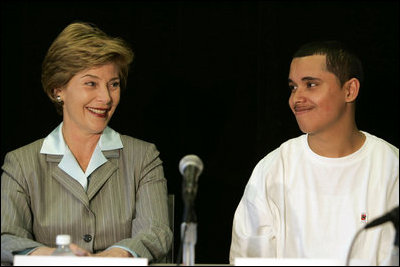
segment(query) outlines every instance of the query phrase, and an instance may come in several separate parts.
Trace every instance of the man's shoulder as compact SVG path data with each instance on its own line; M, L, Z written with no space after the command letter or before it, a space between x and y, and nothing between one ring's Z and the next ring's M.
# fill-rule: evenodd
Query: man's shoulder
M296 148L303 147L307 139L307 135L305 134L289 139L281 144L279 148L284 150L287 149L291 149Z
M289 139L281 144L280 146L276 148L272 151L267 154L264 158L265 159L273 158L274 157L278 154L282 154L291 153L291 151L301 149L299 148L303 148L304 144L304 142L306 139L306 135L302 135Z
M300 155L299 151L303 149L304 147L304 143L306 136L307 135L300 135L300 136L289 139L281 144L281 145L270 152L259 161L257 165L258 167L262 166L265 168L277 163L280 160L285 160L294 155Z
M368 141L368 145L374 150L375 154L377 150L381 151L381 152L397 158L399 158L399 150L398 148L382 138L379 137L364 131L363 131Z

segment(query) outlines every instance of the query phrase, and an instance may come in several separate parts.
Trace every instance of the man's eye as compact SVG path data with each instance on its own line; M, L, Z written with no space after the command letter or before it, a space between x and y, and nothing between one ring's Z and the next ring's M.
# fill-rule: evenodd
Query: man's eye
M290 91L292 91L296 89L297 87L293 85L290 85L288 86Z
M314 87L318 84L314 83L310 83L312 82L308 83L307 82L307 87Z

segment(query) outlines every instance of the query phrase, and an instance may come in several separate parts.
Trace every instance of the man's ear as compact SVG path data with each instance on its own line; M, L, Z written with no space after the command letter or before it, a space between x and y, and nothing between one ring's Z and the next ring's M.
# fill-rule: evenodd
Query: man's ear
M345 94L345 98L346 102L354 102L356 99L359 93L360 83L358 79L356 78L352 78L346 82L344 86Z

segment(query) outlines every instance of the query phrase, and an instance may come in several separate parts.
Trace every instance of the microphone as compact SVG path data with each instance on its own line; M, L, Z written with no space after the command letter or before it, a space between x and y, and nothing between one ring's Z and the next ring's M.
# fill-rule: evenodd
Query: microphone
M180 173L182 174L184 178L183 183L183 194L188 196L189 197L195 197L197 193L197 184L199 176L201 173L203 169L203 163L199 157L195 155L191 154L192 155L187 155L180 160L179 167Z
M366 229L374 227L387 222L390 221L392 221L396 229L398 230L399 226L399 206L397 206L389 212L382 216L378 218L367 224L364 228Z
M203 169L203 163L199 157L195 155L191 154L186 156L182 158L179 164L179 170L183 177L182 194L185 206L184 219L187 223L188 222L196 221L196 217L194 211L194 201L197 195L198 179Z
M388 264L390 265L397 266L398 264L398 258L399 232L399 206L397 206L389 212L367 224L364 228L360 228L357 232L352 241L349 252L348 253L346 258L346 262L345 266L349 266L350 260L350 258L354 244L357 238L361 233L363 231L366 229L374 227L390 221L393 223L396 230L395 238L394 243L394 251L396 251L395 247L397 247L397 251L394 255L392 251L391 262L393 263L397 263L397 264Z

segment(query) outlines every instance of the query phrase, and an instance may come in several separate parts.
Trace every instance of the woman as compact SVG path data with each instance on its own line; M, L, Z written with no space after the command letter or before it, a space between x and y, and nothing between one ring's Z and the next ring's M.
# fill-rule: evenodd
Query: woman
M87 23L72 23L63 30L50 47L44 60L42 68L42 83L45 91L63 117L62 123L45 138L8 153L5 158L1 180L1 262L12 262L14 254L49 255L54 251L56 234L70 234L72 241L71 248L76 255L87 256L143 257L148 258L150 262L162 260L172 245L172 235L168 222L167 189L159 153L154 145L125 135L121 135L107 126L119 102L121 89L126 86L129 65L133 58L133 53L127 44L119 38L112 38L95 26Z

